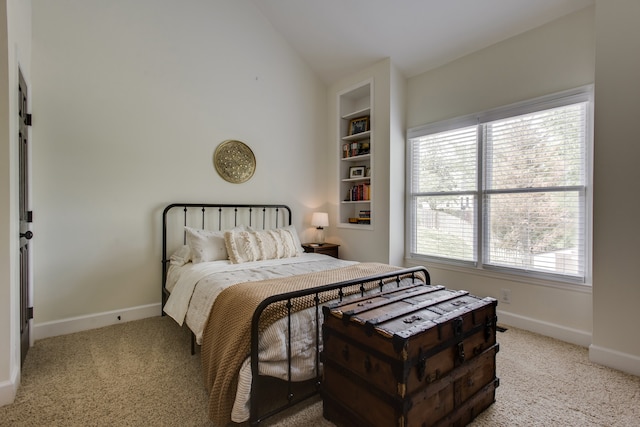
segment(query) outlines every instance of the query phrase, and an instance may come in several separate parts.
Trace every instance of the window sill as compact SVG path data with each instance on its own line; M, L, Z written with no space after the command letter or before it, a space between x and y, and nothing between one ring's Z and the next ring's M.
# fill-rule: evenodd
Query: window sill
M593 286L589 283L582 284L541 278L516 274L511 274L500 271L480 268L449 263L442 263L424 260L417 258L405 257L405 264L407 267L420 266L429 267L472 275L522 283L524 284L547 287L591 294Z

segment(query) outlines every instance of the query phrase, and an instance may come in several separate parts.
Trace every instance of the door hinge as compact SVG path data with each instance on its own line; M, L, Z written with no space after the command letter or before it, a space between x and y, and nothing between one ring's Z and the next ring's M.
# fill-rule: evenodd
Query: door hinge
M33 211L27 211L26 221L29 223L32 223L33 221Z
M33 307L28 307L27 309L27 313L28 319L33 319L34 315L33 317Z
M32 125L32 114L27 113L25 117L25 125L30 126Z

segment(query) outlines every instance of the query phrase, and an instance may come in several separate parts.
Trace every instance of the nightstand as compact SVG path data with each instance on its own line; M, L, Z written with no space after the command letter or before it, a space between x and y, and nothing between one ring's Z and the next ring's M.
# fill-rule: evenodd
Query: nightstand
M304 252L309 253L318 253L328 255L339 259L338 249L340 245L329 243L320 244L316 243L305 243L301 245L303 246Z

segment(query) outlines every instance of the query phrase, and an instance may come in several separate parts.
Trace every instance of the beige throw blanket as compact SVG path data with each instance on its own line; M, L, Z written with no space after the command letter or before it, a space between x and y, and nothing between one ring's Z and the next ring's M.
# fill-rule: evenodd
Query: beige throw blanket
M347 267L289 277L237 284L226 289L217 297L210 314L203 334L202 359L204 381L210 396L209 401L209 418L218 425L227 425L230 421L230 416L237 386L240 365L250 354L250 340L251 320L254 312L259 303L269 296L297 290L305 289L399 270L399 267L376 263L361 263ZM286 316L284 304L264 312L261 319L260 330L264 329L279 318ZM297 304L292 310L297 311L313 306L313 295L306 302ZM372 283L368 289L375 287L378 283Z

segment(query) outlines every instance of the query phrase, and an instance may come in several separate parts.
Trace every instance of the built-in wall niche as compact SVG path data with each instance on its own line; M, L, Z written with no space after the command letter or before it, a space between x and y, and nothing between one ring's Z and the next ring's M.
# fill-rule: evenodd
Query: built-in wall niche
M338 115L339 173L338 227L372 228L373 222L373 158L374 152L372 95L373 83L370 79L337 94L339 108Z

